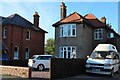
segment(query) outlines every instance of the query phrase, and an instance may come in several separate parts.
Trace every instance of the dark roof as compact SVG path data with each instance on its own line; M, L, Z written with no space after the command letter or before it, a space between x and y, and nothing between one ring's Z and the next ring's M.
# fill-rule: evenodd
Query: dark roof
M11 24L16 25L20 27L31 29L40 31L41 30L46 33L46 31L38 27L39 28L35 27L34 26L31 22L30 22L24 18L17 14L13 14L7 17L2 19L1 23L3 24L1 25L6 25Z

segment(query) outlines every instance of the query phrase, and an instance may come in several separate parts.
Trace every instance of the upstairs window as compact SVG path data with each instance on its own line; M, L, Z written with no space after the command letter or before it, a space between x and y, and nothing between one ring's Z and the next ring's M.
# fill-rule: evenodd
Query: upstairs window
M76 37L76 24L64 24L60 26L60 37Z
M19 48L20 47L16 46L14 48L14 59L18 59L19 52Z
M94 32L94 39L97 40L101 40L103 35L103 29L101 28L97 29L95 29Z
M108 33L108 38L114 38L114 33Z
M29 58L30 49L28 47L26 48L25 57L26 59L30 59Z
M30 31L29 28L26 32L26 40L30 40Z
M3 38L6 38L7 32L7 27L5 25L3 33Z

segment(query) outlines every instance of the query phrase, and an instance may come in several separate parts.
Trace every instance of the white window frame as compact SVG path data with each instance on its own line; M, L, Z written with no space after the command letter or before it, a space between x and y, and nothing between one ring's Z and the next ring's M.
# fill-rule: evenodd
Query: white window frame
M101 28L97 28L99 29L94 29L94 40L99 40L103 39L103 29ZM100 36L101 33L101 38Z
M59 49L59 57L61 58L72 58L73 49L74 47L75 51L76 51L76 46L61 46ZM75 59L76 57L76 52L75 53ZM70 55L67 54L70 52ZM70 48L70 50L67 49ZM66 57L64 56L66 55ZM66 51L66 54L65 53ZM71 57L69 57L69 56L70 56Z
M3 38L6 38L7 34L7 27L5 25L3 32Z
M26 40L30 40L30 31L31 30L27 29L26 34ZM28 33L27 34L27 32L28 32ZM28 36L28 37L27 38L27 36Z
M14 49L14 59L19 59L19 47L18 46L15 46ZM16 47L17 47L17 52L15 52L15 48Z
M60 37L76 37L76 24L63 24L61 25L60 26ZM74 36L73 33L73 29L74 31Z
M115 37L114 33L110 32L112 33L108 33L107 37L108 35L108 38L114 38Z
M30 48L28 47L26 47L25 52L25 59L29 59ZM26 52L26 49L28 49L28 52Z

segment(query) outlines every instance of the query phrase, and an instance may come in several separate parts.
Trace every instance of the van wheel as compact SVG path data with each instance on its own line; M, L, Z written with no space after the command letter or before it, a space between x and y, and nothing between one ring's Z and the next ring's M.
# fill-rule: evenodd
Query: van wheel
M117 72L119 75L120 73L120 66Z
M43 64L39 64L37 68L39 71L43 71L44 69L44 65Z
M110 76L113 77L114 75L114 69L112 69Z

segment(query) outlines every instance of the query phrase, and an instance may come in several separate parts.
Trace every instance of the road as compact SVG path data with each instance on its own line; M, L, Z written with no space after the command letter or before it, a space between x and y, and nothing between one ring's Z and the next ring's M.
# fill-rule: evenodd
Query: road
M120 73L118 74L119 73L115 73L112 79L110 76L105 75L91 74L83 74L72 77L70 77L59 79L55 79L58 80L77 80L75 79L80 80L84 80L82 79L87 80L85 79L94 80L120 80ZM49 80L50 77L49 70L44 70L46 71L32 71L32 75L30 76L33 78L29 79L24 79L27 80L42 80L40 79L45 80ZM20 78L18 77L6 75L3 75L3 78Z

